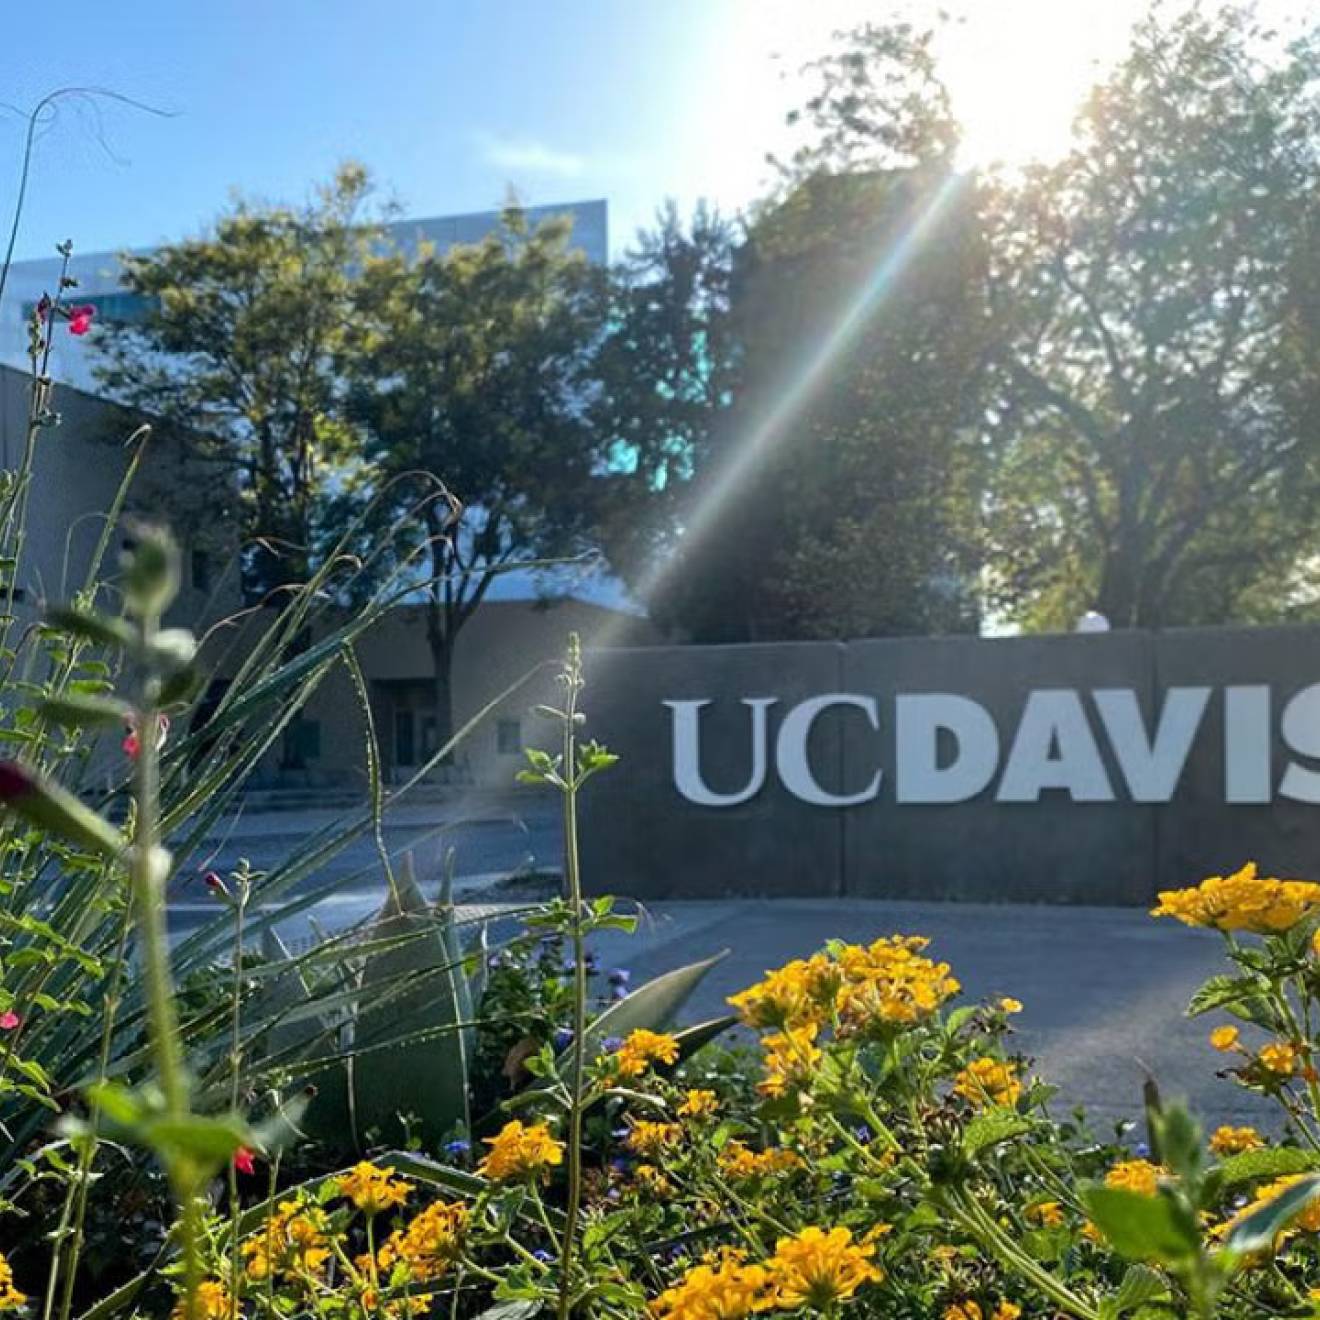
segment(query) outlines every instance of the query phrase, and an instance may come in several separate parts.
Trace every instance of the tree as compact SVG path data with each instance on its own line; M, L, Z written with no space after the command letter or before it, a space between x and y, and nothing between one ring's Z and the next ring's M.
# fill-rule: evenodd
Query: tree
M1136 29L1124 60L1091 95L1079 117L1077 146L1065 160L1000 189L989 214L995 254L993 292L996 323L1005 330L990 413L996 456L992 518L996 588L1002 607L1029 626L1068 626L1081 610L1095 606L1117 626L1154 626L1287 616L1317 549L1320 441L1316 423L1318 329L1312 269L1320 189L1314 40L1274 50L1245 7L1227 6L1212 13L1196 7L1168 21L1157 7Z
M179 442L214 472L213 492L232 491L245 543L244 580L248 598L257 599L282 586L307 579L328 477L352 446L343 421L341 367L356 283L380 232L364 214L369 182L362 168L349 164L302 209L240 202L204 236L122 258L122 283L147 308L142 318L114 324L100 340L105 357L98 374L114 396L176 426Z
M714 458L720 422L732 402L738 372L738 351L731 324L730 293L737 234L734 225L701 203L686 226L671 201L659 212L653 229L638 233L636 244L610 272L608 330L596 360L597 387L591 420L609 444L608 460L595 483L593 503L600 538L612 567L641 595L650 596L659 569L672 558L681 539L689 486Z
M636 462L628 471L634 495L653 517L639 517L626 502L635 542L661 563L648 572L625 568L659 618L701 642L964 629L975 624L977 449L970 440L983 364L985 324L973 191L951 173L952 123L935 79L928 34L898 24L862 28L817 69L821 87L799 118L808 139L785 168L784 185L758 208L739 243L698 216L686 235L668 213L619 275L613 333L605 351L613 431Z
M601 460L588 418L592 397L592 367L604 307L597 270L570 245L571 221L563 217L530 228L521 210L508 208L498 229L478 244L376 256L365 265L345 364L350 419L362 434L361 462L350 483L349 499L369 509L364 535L388 538L392 557L376 556L381 571L396 571L400 562L424 565L417 577L434 671L438 743L444 745L453 731L451 670L456 640L500 572L519 561L582 550L590 523L588 485Z

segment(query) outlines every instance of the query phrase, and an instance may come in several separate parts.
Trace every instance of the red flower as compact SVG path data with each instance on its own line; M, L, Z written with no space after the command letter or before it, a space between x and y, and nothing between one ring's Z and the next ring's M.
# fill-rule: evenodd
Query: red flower
M69 332L77 337L86 334L90 329L96 310L93 305L89 304L70 309L69 316Z
M253 1152L248 1148L241 1146L235 1152L233 1158L233 1165L239 1173L249 1176L255 1174L254 1157Z
M135 732L130 731L124 738L121 744L122 751L129 759L134 760L138 757L141 747L140 740Z
M21 1018L11 1010L0 1014L0 1030L11 1031L17 1028L21 1025Z
M17 762L7 761L0 761L0 802L9 803L32 794L36 788L31 772Z

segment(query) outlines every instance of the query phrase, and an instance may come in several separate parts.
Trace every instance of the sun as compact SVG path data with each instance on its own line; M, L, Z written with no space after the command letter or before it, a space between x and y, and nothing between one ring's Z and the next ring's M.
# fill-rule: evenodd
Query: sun
M961 159L966 165L1020 164L1057 159L1066 153L1072 141L1073 121L1088 91L1122 53L1133 23L1141 12L1142 0L1108 0L1101 6L1082 0L978 0L962 20L950 22L937 36L937 55L962 131Z

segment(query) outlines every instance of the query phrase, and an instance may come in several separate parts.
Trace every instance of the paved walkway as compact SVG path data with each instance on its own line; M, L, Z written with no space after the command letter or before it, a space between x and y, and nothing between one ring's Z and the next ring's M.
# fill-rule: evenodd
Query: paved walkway
M971 999L1007 993L1024 1002L1024 1012L1015 1019L1019 1048L1036 1058L1038 1074L1061 1088L1053 1110L1062 1118L1068 1105L1082 1102L1097 1122L1139 1117L1142 1081L1148 1069L1167 1096L1183 1095L1206 1124L1271 1117L1273 1109L1214 1073L1223 1060L1207 1044L1208 1031L1226 1015L1187 1019L1182 1010L1203 979L1225 969L1218 937L1128 909L833 900L659 902L648 910L637 936L609 935L598 942L604 964L630 966L634 984L670 968L729 948L731 954L710 973L683 1016L689 1022L724 1012L724 998L788 959L809 954L833 936L861 942L897 932L931 937L930 953L948 962Z

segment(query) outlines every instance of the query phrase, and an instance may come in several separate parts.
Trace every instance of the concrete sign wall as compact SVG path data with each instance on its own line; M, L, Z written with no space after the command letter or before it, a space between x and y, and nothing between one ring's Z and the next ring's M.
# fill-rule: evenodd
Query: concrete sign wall
M592 891L655 897L743 894L1148 903L1157 889L1186 884L1254 858L1272 872L1320 879L1320 628L1115 633L989 640L962 638L601 651L587 656L587 730L624 758L584 793L584 876Z

